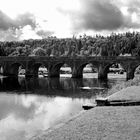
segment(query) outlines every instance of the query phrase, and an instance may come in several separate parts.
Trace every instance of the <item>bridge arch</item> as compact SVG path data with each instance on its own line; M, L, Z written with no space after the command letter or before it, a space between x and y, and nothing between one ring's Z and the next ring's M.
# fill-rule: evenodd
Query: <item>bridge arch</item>
M4 73L4 67L1 63L0 65L0 75L3 75Z
M17 62L16 63L12 63L10 66L8 71L10 72L8 74L11 76L18 76L19 74L20 69L26 69L26 67L23 63Z
M91 62L86 62L81 64L80 64L76 66L75 67L75 71L74 69L72 77L77 78L82 78L83 77L83 73L85 72L86 65L87 67L89 64L89 66L92 70L91 70L93 74L93 69L94 71L95 69L97 73L98 69L98 66ZM86 71L87 71L87 70L86 69Z
M140 77L140 63L138 64L133 68L135 69L131 71L134 72L134 77Z
M71 65L70 67L68 64L64 63L60 68L60 77L71 77L72 71Z
M48 66L45 64L41 62L39 62L32 64L32 65L30 69L30 73L32 77L38 77L40 75L45 77L46 75L47 77L48 70Z
M84 65L83 71L83 73L82 71L84 78L87 74L88 75L91 77L91 72L93 74L94 72L94 75L92 75L92 78L97 78L98 68L97 66L92 64L93 63L88 63L85 67Z
M49 67L49 77L60 77L60 74L62 74L66 73L66 71L64 67L65 66L69 67L71 73L72 69L72 66L68 63L64 62L60 62L55 64L54 64ZM62 67L63 67L63 68L62 69Z
M114 77L119 78L126 78L126 70L123 64L119 62L114 62L107 64L105 67L104 72L106 76L107 74L107 77L109 77L116 78ZM118 74L120 75L117 75Z
M132 79L136 76L137 76L139 75L135 75L137 74L135 73L139 67L140 66L140 62L138 61L133 61L135 62L131 61L127 64L126 71L126 79L128 80Z

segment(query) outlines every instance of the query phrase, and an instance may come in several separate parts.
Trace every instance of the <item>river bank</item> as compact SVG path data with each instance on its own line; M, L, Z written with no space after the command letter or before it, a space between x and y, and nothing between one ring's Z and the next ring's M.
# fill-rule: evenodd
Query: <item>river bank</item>
M97 107L81 114L77 117L69 121L63 125L58 128L60 129L55 129L51 131L45 132L45 131L41 134L31 139L34 140L70 140L68 139L75 140L127 140L133 140L131 139L139 140L140 136L140 119L139 121L140 115L140 107L138 106L129 106L127 107Z
M45 131L39 135L32 138L32 140L69 140L67 139L76 140L94 140L92 139L99 140L127 140L133 140L131 139L139 140L140 136L140 106L114 106L116 107L111 106L107 107L108 106L105 106L101 107L96 107L88 111L84 111L72 118L68 121L62 124L55 128L51 129L49 130L51 131ZM125 83L125 87L124 85L118 86L121 87L121 88L116 90L121 90L106 98L109 100L127 100L140 101L140 91L139 80L134 79L134 80ZM123 86L125 89L122 88Z

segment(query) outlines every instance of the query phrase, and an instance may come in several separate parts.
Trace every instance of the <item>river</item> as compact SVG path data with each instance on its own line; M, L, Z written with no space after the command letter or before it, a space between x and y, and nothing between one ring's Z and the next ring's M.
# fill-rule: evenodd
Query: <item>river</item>
M121 83L121 82L125 81L125 75L115 74L109 74L109 81L99 81L97 78L97 74L90 74L84 74L83 79L72 79L70 74L64 74L59 78L51 78L51 79L42 77L34 79L25 79L24 77L12 78L7 78L1 77L0 80L0 140L26 140L39 133L52 127L62 123L78 113L83 110L82 105L85 104L94 103L96 97L101 96L106 96L110 88L117 83Z

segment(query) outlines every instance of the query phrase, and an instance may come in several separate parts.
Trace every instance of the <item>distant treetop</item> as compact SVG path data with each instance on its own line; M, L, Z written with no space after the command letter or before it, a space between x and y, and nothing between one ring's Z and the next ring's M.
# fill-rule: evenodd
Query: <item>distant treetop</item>
M129 54L131 56L140 56L140 34L139 32L135 32L131 33L132 32L127 32L125 33L119 34L113 33L109 36L103 36L99 35L91 36L84 35L77 38L75 36L71 38L65 38L61 39L54 37L49 37L45 39L34 39L19 41L13 41L9 42L9 41L0 42L0 55L3 56L116 56Z

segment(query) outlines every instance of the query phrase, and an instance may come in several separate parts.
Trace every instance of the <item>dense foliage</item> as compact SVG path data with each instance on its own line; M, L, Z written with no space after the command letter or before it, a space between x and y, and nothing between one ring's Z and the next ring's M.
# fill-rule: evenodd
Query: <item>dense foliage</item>
M114 33L109 36L103 36L97 35L93 37L84 35L85 36L80 36L79 38L73 37L74 38L59 39L55 37L50 37L45 39L39 40L38 39L34 40L33 39L16 42L17 41L7 42L0 42L0 56L57 56L107 56L115 56L124 55L128 54L132 56L140 56L140 33L132 32L134 33L126 32L128 33L118 34L114 34Z

